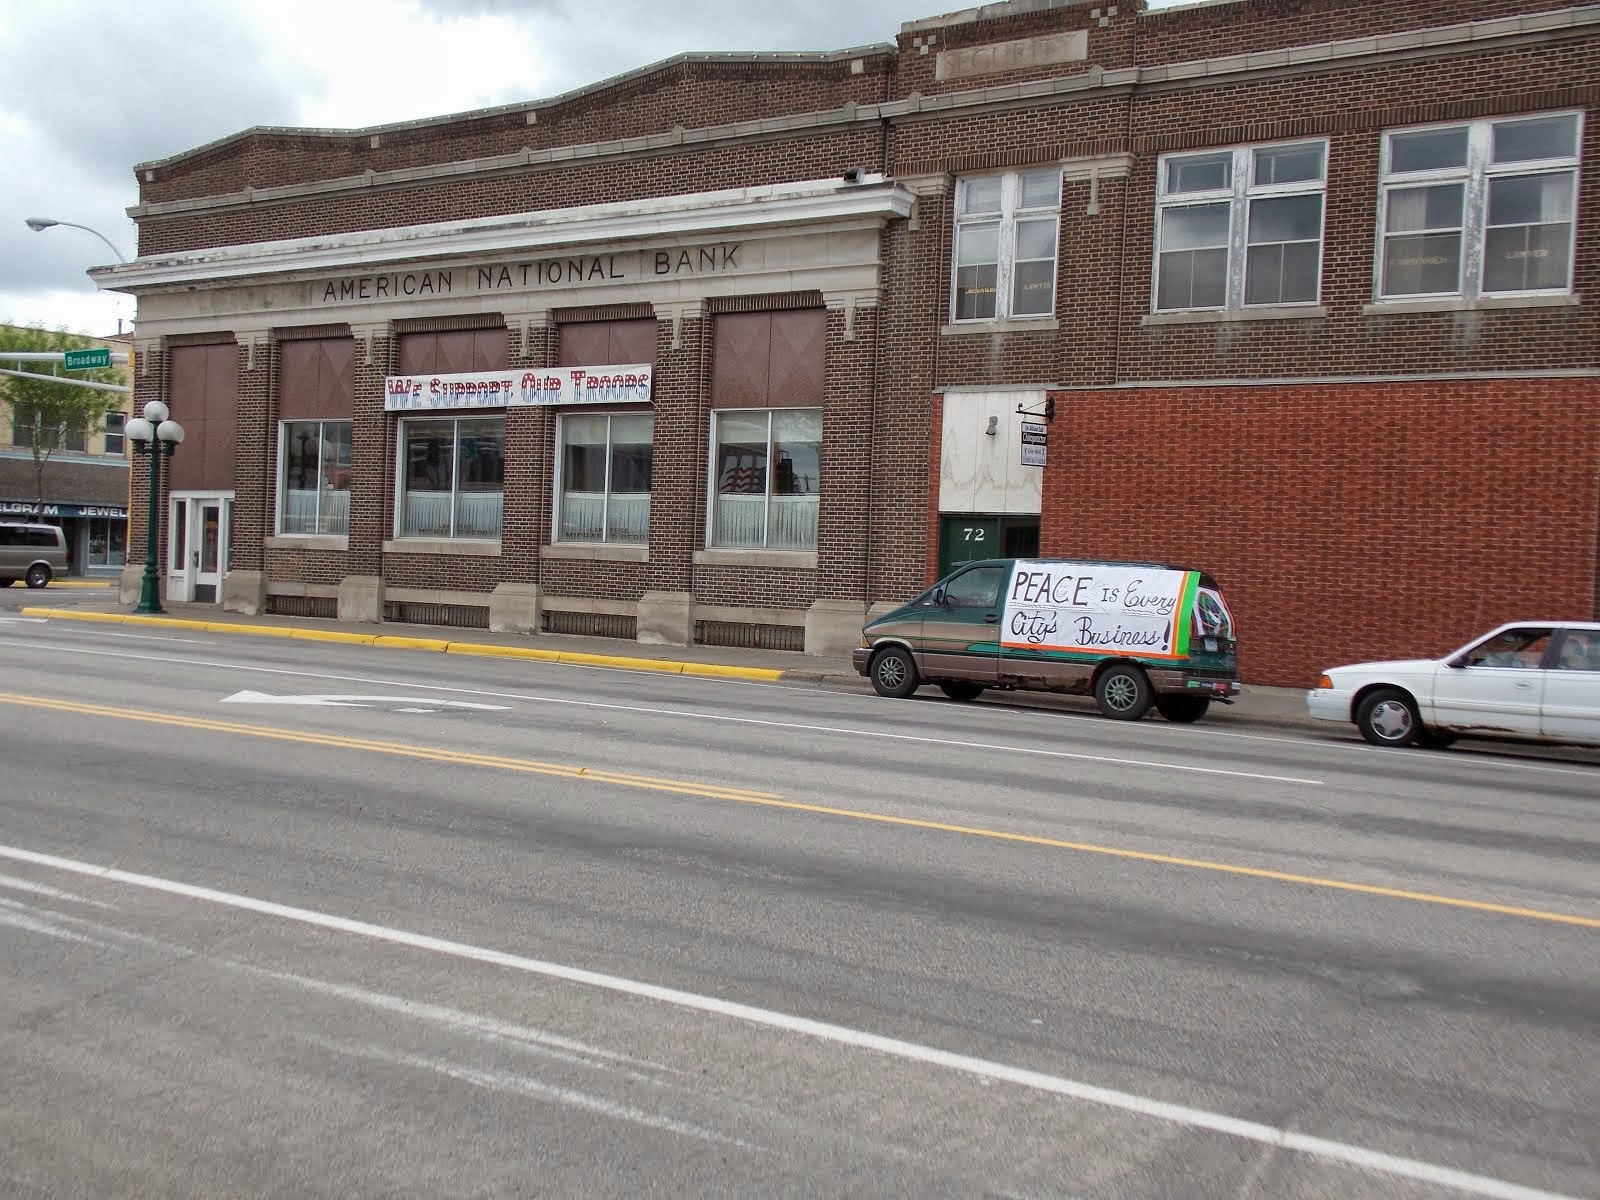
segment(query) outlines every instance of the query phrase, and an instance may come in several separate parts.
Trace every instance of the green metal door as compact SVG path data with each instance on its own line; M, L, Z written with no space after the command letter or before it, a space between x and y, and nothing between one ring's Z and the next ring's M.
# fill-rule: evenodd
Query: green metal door
M971 516L942 516L938 577L943 578L956 566L966 562L1004 556L1004 551L1001 532L1003 519L999 517Z

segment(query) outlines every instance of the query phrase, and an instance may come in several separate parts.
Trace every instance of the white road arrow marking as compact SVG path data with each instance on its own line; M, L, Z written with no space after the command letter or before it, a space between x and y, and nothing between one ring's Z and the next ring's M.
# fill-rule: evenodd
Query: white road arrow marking
M223 703L245 703L314 706L366 707L389 706L425 706L397 708L402 712L436 712L443 708L483 711L507 711L511 706L412 696L328 695L276 695L248 690L244 690L222 699Z

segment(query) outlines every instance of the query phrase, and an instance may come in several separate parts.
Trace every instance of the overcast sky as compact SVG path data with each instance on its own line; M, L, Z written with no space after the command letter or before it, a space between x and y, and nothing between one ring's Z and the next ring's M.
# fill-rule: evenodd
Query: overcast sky
M7 166L0 180L0 322L44 325L105 336L133 318L133 299L97 290L83 272L115 258L95 234L63 226L35 233L23 223L33 215L90 226L131 258L137 237L125 210L138 201L132 165L172 155L253 126L363 127L551 96L687 51L832 50L893 41L901 22L965 7L959 0L451 0L0 0L0 134Z

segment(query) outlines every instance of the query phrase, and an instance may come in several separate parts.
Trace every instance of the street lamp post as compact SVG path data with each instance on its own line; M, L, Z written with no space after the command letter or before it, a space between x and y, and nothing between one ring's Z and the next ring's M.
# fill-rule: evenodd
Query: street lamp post
M140 598L133 612L143 614L159 614L165 612L160 603L157 569L161 460L170 456L185 437L181 424L168 419L169 411L166 405L158 400L145 404L142 416L128 422L124 431L126 437L132 441L136 455L148 455L150 459L149 503L146 544L146 563Z
M127 262L126 258L106 236L98 231L88 226L72 222L42 217L31 217L24 220L27 226L36 232L40 232L48 228L59 226L75 228L89 232L104 242L120 262Z

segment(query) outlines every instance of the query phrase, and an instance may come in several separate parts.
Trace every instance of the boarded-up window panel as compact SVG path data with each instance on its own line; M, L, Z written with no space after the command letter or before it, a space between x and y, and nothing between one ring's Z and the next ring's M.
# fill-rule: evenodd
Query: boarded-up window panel
M279 417L283 420L318 420L351 418L353 410L355 343L351 337L284 342L280 344L279 365Z
M507 332L504 326L490 329L406 334L400 338L399 373L403 375L423 375L465 373L505 370L508 362Z
M818 407L823 404L825 368L826 309L806 309L770 313L771 327L768 402L775 407Z
M642 319L586 322L563 324L560 329L559 366L629 365L655 363L657 322L650 318Z
M172 347L170 352L171 374L170 416L184 426L185 439L168 462L171 489L225 491L234 488L235 453L235 430L239 352L237 343Z
M768 393L771 341L771 313L749 313L745 314L720 314L715 319L715 342L711 402L714 407L765 407L769 404Z
M712 390L713 407L817 407L823 403L825 363L826 309L808 309L767 312L723 314L716 316Z

